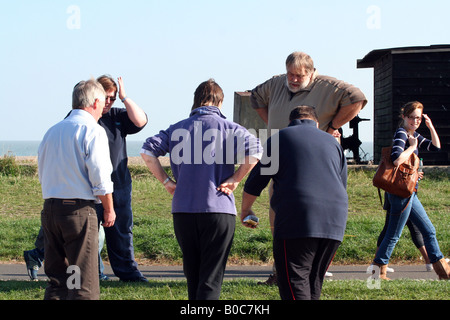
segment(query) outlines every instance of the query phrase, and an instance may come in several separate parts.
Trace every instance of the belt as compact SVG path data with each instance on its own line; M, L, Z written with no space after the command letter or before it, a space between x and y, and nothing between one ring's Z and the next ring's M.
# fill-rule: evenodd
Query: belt
M56 204L67 205L75 205L90 204L94 204L94 200L78 199L66 199L52 198L48 198L50 199L46 199L46 201L50 201Z

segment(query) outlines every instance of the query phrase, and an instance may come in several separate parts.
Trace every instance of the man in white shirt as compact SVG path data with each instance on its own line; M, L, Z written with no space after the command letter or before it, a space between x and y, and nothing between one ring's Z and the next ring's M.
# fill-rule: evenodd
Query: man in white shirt
M98 273L98 228L95 203L101 201L104 208L104 227L111 227L116 219L112 200L113 184L111 180L112 167L109 155L108 139L105 131L97 122L101 116L105 103L105 92L100 84L94 80L79 82L74 88L72 98L72 112L67 118L50 128L45 135L38 149L38 165L44 203L41 219L45 240L45 272L49 279L44 299L99 299L100 295Z

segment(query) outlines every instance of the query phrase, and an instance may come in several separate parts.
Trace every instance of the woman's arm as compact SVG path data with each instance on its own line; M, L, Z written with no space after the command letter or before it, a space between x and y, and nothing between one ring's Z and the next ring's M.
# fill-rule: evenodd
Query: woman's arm
M409 136L408 138L410 146L400 154L400 155L397 159L393 161L394 166L398 166L405 162L411 155L414 152L417 147L417 138L411 137L413 136Z
M440 149L441 147L441 145L440 140L436 131L434 127L430 118L425 114L423 114L423 118L424 116L426 126L429 128L431 135L432 144L437 148Z
M238 169L234 173L231 177L228 178L217 187L217 191L218 190L228 195L229 195L236 189L238 185L253 168L259 160L251 156L247 156L244 163L240 165Z
M394 142L393 149L391 156L394 166L398 166L405 162L417 148L418 143L418 139L413 136L408 135L405 130L398 130L394 138ZM409 143L409 147L405 149L407 140ZM398 151L401 150L401 153Z
M173 195L175 191L176 187L176 183L172 180L170 178L165 171L160 162L158 158L141 152L141 156L152 174L161 182L169 193Z
M118 77L119 89L119 97L124 104L126 108L128 115L130 119L134 124L136 127L141 128L145 125L146 125L148 120L146 115L144 111L131 99L127 97L125 91L122 77Z

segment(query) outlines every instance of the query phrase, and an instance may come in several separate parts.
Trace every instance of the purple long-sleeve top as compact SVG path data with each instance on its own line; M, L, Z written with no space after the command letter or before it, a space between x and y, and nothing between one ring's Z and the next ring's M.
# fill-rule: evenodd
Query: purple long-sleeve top
M236 215L234 195L226 195L216 189L223 181L233 175L236 164L240 164L246 156L251 156L260 160L262 153L262 148L258 139L242 126L227 120L217 107L211 106L204 106L191 111L190 117L170 126L167 130L160 131L157 135L147 138L142 148L142 152L152 156L159 157L169 153L172 172L177 185L172 202L172 213L223 213Z

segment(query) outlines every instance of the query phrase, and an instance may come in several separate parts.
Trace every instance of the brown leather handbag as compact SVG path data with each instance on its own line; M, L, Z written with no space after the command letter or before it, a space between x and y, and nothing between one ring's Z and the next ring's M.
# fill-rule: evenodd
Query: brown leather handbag
M412 153L408 160L398 166L394 166L390 156L391 154L392 147L382 148L381 160L373 179L373 184L374 186L387 192L403 198L407 198L411 196L415 189L418 179L418 169L420 160L416 154Z

